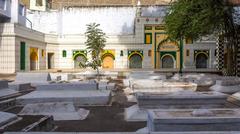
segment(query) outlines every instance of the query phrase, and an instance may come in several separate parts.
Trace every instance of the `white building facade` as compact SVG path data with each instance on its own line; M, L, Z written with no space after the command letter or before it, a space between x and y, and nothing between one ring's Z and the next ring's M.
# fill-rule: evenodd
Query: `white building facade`
M182 44L170 42L165 44L158 44L167 36L164 30L163 18L167 10L167 6L110 6L88 7L71 7L60 10L51 10L47 11L40 7L33 10L29 10L21 16L19 12L13 11L9 14L10 10L17 6L20 12L22 8L20 3L13 5L13 1L12 4L8 4L4 11L0 10L0 14L6 14L6 20L2 21L0 25L0 73L12 73L22 71L54 69L79 69L78 62L84 62L90 58L84 43L86 39L84 35L86 28L86 24L95 22L100 24L100 28L106 33L108 37L105 50L102 54L103 68L108 69L155 69L160 70L165 69L178 70L182 68L186 70L196 69L207 70L215 70L216 63L215 58L216 41L213 39L202 41L193 41L188 39L184 40Z

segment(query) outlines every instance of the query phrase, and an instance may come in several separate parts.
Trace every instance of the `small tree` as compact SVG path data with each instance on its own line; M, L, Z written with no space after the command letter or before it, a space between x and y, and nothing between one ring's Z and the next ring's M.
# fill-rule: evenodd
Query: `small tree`
M80 63L80 66L84 68L89 67L94 68L92 69L97 70L97 78L99 82L99 67L101 67L102 63L100 55L104 48L105 47L106 39L107 38L105 33L99 28L100 24L92 23L87 25L87 29L85 33L87 40L85 43L87 47L87 51L91 54L91 61L87 61L86 63Z

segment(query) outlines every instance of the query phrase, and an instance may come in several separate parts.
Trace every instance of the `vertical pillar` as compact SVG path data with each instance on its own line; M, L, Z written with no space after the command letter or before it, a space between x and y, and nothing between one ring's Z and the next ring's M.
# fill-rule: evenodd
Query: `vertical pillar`
M21 42L20 45L20 70L25 70L25 60L26 60L25 56L26 50L26 46L25 42Z
M216 60L217 64L216 68L220 71L223 69L224 61L224 38L223 37L219 37L217 41L216 48Z
M180 71L179 69L180 72L178 73L182 73L183 63L183 38L181 38L180 41Z
M157 56L156 58L157 54L157 50L156 46L157 48L156 43L156 33L154 33L154 69L158 68L156 66L157 60L156 62L157 58Z
M240 78L240 41L238 40L237 51L237 59L236 57L237 63L237 76L239 76ZM240 37L240 34L239 33L237 37L238 37L239 40Z

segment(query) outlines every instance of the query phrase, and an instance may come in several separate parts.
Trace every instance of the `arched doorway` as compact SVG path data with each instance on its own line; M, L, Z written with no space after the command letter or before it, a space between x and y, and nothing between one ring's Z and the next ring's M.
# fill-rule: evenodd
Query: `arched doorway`
M208 64L208 56L207 55L203 53L199 53L196 57L196 68L207 68Z
M38 55L36 51L32 51L30 55L30 70L37 70L38 59Z
M164 57L163 55L161 62L162 60L161 64L162 62L162 68L174 68L174 61L173 57L169 55L165 55Z
M142 57L138 54L133 54L129 59L129 68L142 68Z
M114 68L114 58L110 55L106 55L108 56L104 56L102 62L103 60L102 67L105 68L110 69Z
M75 56L74 61L74 68L77 69L82 68L78 65L81 63L83 64L86 63L87 60L85 56L81 54L79 54Z

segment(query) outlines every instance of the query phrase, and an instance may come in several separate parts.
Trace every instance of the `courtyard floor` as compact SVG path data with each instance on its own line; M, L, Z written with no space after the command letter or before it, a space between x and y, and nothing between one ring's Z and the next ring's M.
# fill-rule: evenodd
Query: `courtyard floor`
M128 102L126 97L122 90L123 88L121 80L117 80L113 81L117 84L117 91L115 91L115 95L112 98L112 105L110 106L90 106L80 107L85 109L90 110L90 114L88 115L87 119L83 120L71 121L54 121L54 124L58 127L53 131L60 132L134 132L146 126L146 122L128 122L124 120L124 109L137 103L132 103ZM19 131L26 126L31 124L37 120L38 120L42 117L36 116L20 116L24 119L16 124L10 126L5 130L8 131ZM21 111L23 107L15 107L6 111L7 112L18 114ZM14 75L2 75L3 77L2 78L7 80L14 79Z
M129 102L128 103L127 98L123 90L125 88L122 83L122 77L111 81L117 84L117 89L118 90L114 91L114 96L112 97L112 101L111 106L85 106L80 108L86 108L84 109L90 110L90 114L88 115L87 119L80 121L82 120L72 121L54 121L54 124L58 127L53 131L58 132L134 132L142 128L146 127L146 122L128 122L124 120L124 109L136 104L137 103ZM40 116L20 116L24 119L23 120L17 123L10 126L5 130L8 131L20 131L22 127L23 128L27 126L40 119L42 117ZM16 74L0 74L0 79L11 81L15 79ZM22 109L24 107L15 107L6 111L7 112L18 114ZM197 86L197 91L206 91L210 90L208 86L201 87ZM57 70L53 70L49 72L57 72ZM69 72L66 70L62 71L65 72Z

